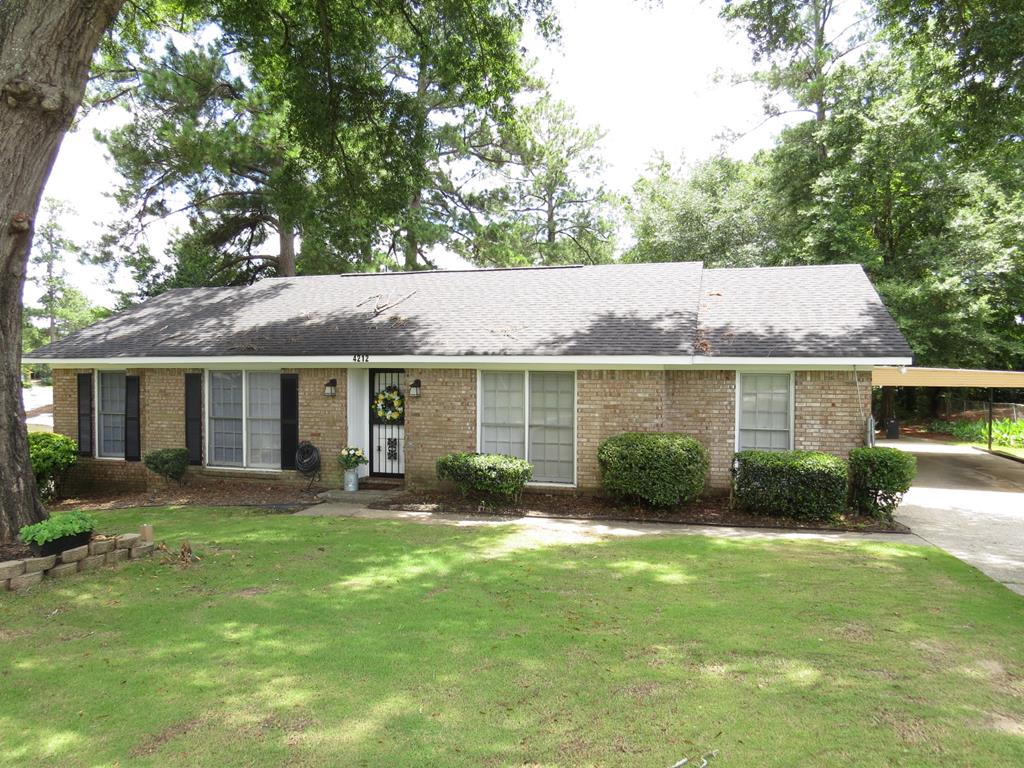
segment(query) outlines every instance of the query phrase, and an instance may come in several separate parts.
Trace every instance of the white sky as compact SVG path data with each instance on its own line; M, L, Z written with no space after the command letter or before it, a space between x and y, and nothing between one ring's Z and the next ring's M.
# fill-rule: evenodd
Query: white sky
M528 40L529 53L538 59L536 72L549 81L555 95L575 107L580 124L598 124L607 131L602 150L607 162L604 181L612 189L626 194L657 151L672 159L701 160L721 147L716 137L726 128L746 132L763 122L761 95L753 86L732 84L729 76L750 70L749 50L745 38L730 31L716 13L720 3L691 0L664 0L662 7L637 0L555 0L563 30L561 46L548 49L532 36ZM87 117L77 131L66 137L46 189L46 195L67 201L77 213L63 222L69 235L80 244L95 241L119 212L107 194L115 188L118 177L91 132L98 127L109 127L126 118L123 112L109 111ZM65 266L75 283L97 303L112 306L111 282L104 269L69 263ZM732 156L745 157L770 144L783 123L772 120L727 149ZM161 251L168 237L167 227L153 227L150 244L155 254ZM439 259L439 266L453 267L460 262L455 256ZM131 281L120 275L115 286L130 291ZM28 284L25 300L33 301L38 292Z

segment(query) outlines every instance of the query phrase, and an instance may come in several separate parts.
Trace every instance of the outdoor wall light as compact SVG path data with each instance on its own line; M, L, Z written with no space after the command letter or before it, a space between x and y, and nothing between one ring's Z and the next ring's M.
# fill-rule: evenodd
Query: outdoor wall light
M329 397L335 397L337 392L337 380L332 378L324 384L324 396Z
M411 383L409 390L409 395L416 398L420 397L421 391L421 382L418 378Z

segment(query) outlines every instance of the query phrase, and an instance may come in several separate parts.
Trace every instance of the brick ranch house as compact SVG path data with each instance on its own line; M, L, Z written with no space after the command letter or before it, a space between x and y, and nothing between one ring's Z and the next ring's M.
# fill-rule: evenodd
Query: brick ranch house
M873 365L910 365L912 352L861 268L855 265L707 270L700 262L340 275L268 279L247 287L176 289L35 351L25 361L52 365L54 376L54 430L79 440L81 456L71 482L142 488L156 480L139 458L167 446L188 448L192 474L302 480L294 470L296 443L308 439L321 450L325 482L341 482L335 455L346 445L362 446L373 460L362 473L405 478L407 485L432 485L438 456L456 450L513 454L532 461L537 485L592 490L600 486L596 449L605 438L624 431L673 431L695 436L710 450L710 487L727 487L732 454L740 448L813 449L843 455L865 441ZM379 424L370 400L388 385L397 385L404 400L404 423Z

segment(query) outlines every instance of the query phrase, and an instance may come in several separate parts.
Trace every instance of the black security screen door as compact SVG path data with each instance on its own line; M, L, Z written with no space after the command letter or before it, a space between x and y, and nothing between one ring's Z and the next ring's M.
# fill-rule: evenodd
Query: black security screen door
M404 424L406 391L404 385L404 371L392 369L371 369L370 374L370 462L369 469L371 475L386 477L404 477ZM378 408L378 397L381 393L385 394L383 406ZM395 414L396 418L388 418L388 412ZM396 407L400 402L401 408L400 414ZM399 399L393 397L396 392Z

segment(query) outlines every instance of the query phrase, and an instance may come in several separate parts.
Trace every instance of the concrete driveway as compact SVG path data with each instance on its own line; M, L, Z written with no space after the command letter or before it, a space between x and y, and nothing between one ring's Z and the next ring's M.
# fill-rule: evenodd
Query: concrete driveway
M918 477L896 515L897 519L910 527L920 537L972 565L1017 593L1024 595L1024 464L978 451L972 448L924 440L903 438L893 441L879 441L878 445L887 445L912 452L918 459Z

